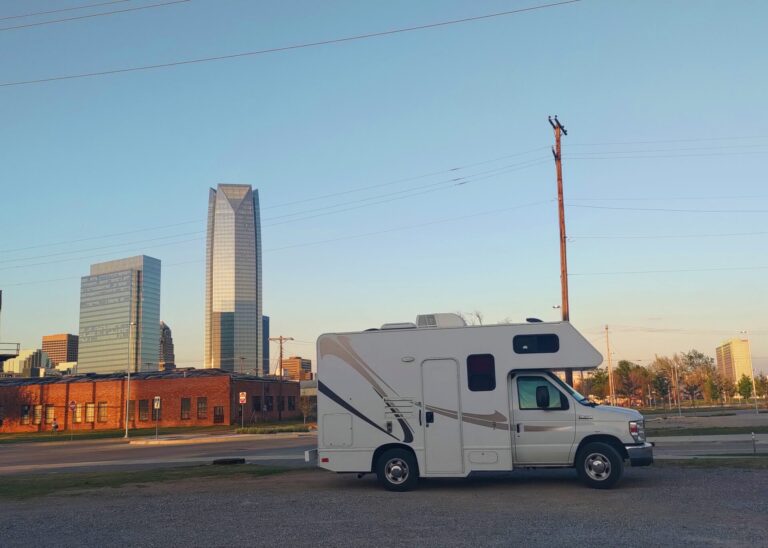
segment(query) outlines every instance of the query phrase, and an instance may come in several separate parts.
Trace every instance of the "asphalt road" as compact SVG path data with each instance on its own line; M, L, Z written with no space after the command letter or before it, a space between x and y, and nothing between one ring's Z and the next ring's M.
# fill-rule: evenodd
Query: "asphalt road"
M363 479L317 470L298 470L281 475L258 478L204 479L88 491L21 501L0 501L0 538L4 547L49 546L405 546L524 546L528 547L589 546L764 546L768 533L768 470L701 469L650 467L630 470L618 488L608 491L591 490L578 483L572 470L522 471L503 477L462 480L423 480L416 492L393 493L382 490L370 476Z
M175 445L132 445L121 439L93 440L35 443L6 444L0 445L0 476L7 474L50 472L129 469L188 464L210 463L214 458L233 457L243 457L254 463L287 467L306 466L304 462L304 450L316 447L315 435L291 438L260 439L244 436L240 437L221 438L211 444L210 439L204 442Z
M11 444L0 445L0 476L7 474L74 471L127 469L206 463L216 458L229 457L244 457L248 462L289 467L307 467L303 459L304 451L316 447L316 438L313 434L293 438L256 438L247 436L207 437L198 441L192 440L176 445L132 445L120 439ZM748 434L731 436L710 436L706 437L656 438L655 456L660 459L738 453L751 453L753 447ZM758 453L768 454L768 434L759 434L756 447Z

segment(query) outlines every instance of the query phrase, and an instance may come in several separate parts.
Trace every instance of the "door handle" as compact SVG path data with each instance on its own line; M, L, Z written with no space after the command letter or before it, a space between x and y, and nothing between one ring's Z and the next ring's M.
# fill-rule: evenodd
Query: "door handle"
M425 416L425 418L426 426L429 427L429 424L434 423L434 412L430 411L426 411Z
M516 423L516 433L520 433L521 431L521 427L520 429L521 424L520 423Z
M423 410L419 409L418 414L419 425L421 426L422 424L422 411Z

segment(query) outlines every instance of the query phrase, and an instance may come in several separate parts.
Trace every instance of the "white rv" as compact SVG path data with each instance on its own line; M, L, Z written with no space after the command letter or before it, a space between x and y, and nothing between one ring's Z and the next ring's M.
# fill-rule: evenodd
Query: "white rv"
M643 416L635 410L595 405L559 379L552 371L596 369L603 357L569 322L467 326L459 316L451 314L420 315L415 323L390 324L363 332L323 334L318 338L318 450L307 453L307 459L317 458L320 467L337 472L376 473L383 486L391 490L411 490L420 477L464 477L474 472L500 471L536 467L574 467L587 486L609 489L621 478L625 461L636 467L653 463L652 445L645 441Z

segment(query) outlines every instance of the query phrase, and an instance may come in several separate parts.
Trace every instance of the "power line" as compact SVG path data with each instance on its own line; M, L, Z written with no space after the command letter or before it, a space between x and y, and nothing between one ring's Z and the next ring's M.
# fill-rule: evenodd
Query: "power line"
M231 54L149 65L85 73L51 77L21 81L0 83L0 87L5 87L102 76L123 73L150 70L176 66L194 64L274 53L368 39L378 37L477 21L566 5L578 2L581 0L565 0L560 2L546 4L483 15L402 28L319 41Z
M764 270L768 268L768 266L739 266L735 267L726 267L704 268L655 270L629 271L586 272L580 273L572 273L568 276L587 276L610 275L654 274L663 273L707 272L728 271Z
M128 2L132 0L113 0L111 1L89 4L54 10L23 14L22 15L6 16L0 17L0 21L22 18L32 17L42 15L47 15L57 13L72 11L96 7Z
M289 202L285 202L271 205L261 209L266 210L313 201L359 192L375 188L403 183L451 172L454 172L502 160L525 155L550 148L547 146L543 146L521 152L507 155L491 159L462 165L443 170L395 180L387 182L353 188L348 190L335 192L317 196Z
M570 204L569 202L568 207L595 209L613 210L628 211L664 212L685 213L760 213L758 214L768 213L766 209L706 209L686 209L664 208L643 208L629 207L607 206L603 206L580 204Z
M190 2L192 0L172 0L162 3L154 4L99 13L66 18L26 24L8 27L0 27L0 32L5 31L40 26L68 22L85 19L109 15L163 7L175 4Z
M606 160L629 159L648 159L671 158L696 157L714 157L725 156L744 155L767 154L768 150L764 151L723 152L674 154L662 154L664 155L654 154L642 155L640 150L636 155L610 156L578 156L583 153L568 154L566 158L572 160Z
M697 138L662 140L644 140L634 141L612 142L590 143L577 143L570 142L568 146L607 146L624 145L647 144L678 143L695 142L718 141L744 140L755 139L768 139L768 135L758 135L754 136L742 136L720 137Z
M693 238L730 237L735 237L761 235L767 235L768 231L756 231L754 232L718 233L691 234L661 235L584 235L568 236L574 240L585 239L680 239Z
M710 196L665 196L643 197L568 197L572 201L657 201L662 200L666 201L673 200L702 200L747 199L760 199L768 197L768 195L760 194L756 195L732 195Z

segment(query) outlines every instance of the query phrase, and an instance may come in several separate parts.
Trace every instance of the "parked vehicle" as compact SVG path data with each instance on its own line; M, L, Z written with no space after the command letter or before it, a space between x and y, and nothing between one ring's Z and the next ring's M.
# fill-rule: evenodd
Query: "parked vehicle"
M652 445L645 441L643 416L635 410L595 405L561 380L554 371L595 369L603 360L599 352L568 322L468 326L457 314L420 315L415 323L384 324L380 329L349 333L322 334L317 341L318 371L318 450L306 453L307 460L317 458L320 467L333 471L363 474L375 473L385 488L402 492L415 487L419 477L464 477L474 472L509 471L518 468L574 467L582 481L592 488L611 488L621 479L626 460L634 467L652 464Z

